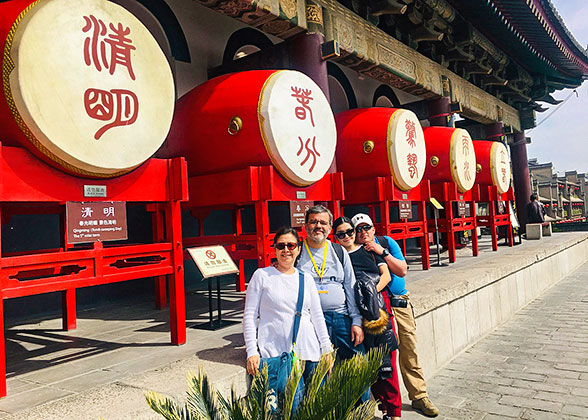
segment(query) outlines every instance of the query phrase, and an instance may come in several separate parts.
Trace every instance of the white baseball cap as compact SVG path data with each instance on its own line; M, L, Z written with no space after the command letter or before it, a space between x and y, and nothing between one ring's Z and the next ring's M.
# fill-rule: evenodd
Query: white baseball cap
M353 227L356 228L361 224L367 224L373 226L373 224L372 220L367 214L359 213L358 213L351 219Z

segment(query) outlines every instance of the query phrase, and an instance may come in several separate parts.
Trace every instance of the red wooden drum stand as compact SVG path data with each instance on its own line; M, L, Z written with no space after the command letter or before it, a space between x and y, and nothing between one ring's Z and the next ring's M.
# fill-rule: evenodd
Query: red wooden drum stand
M510 187L511 169L507 147L503 143L498 141L474 140L473 143L476 155L476 182L479 186L479 194L475 199L476 202L484 202L488 203L489 214L486 216L478 216L477 221L480 226L490 227L492 242L492 250L497 251L497 226L507 226L507 237L509 246L513 246L513 235L509 208L506 208L506 213L502 212L498 212L498 202L501 201L507 202L514 199L514 195L512 187Z
M395 185L392 177L378 177L374 179L345 181L345 200L341 203L342 207L359 205L368 207L370 217L375 221L375 209L379 207L380 215L380 222L375 224L377 235L386 235L402 242L402 248L406 253L406 239L413 238L420 238L422 268L427 271L430 267L428 225L426 211L426 204L430 197L430 184L428 180L422 180L416 187L406 191L402 191ZM398 222L391 222L390 211L392 206L398 207L400 202L416 202L418 206L418 217L411 219L402 219Z
M245 291L244 260L249 259L257 260L260 268L269 265L273 256L273 236L269 227L269 206L273 203L293 201L298 200L326 202L336 218L340 216L340 202L343 198L343 178L341 173L326 173L321 180L307 187L296 187L281 177L273 166L251 166L245 169L215 174L189 177L190 200L182 205L199 220L200 234L195 237L183 237L185 247L216 245L224 245L232 259L237 261L240 272L236 287L238 291ZM203 221L211 210L229 209L233 212L234 228L232 234L204 236ZM254 205L256 228L256 233L243 233L241 215L243 208Z
M183 159L150 159L134 171L118 178L98 181L85 179L66 174L43 163L21 147L0 146L0 211L4 219L13 214L65 212L64 202L121 201L129 203L146 203L149 210L153 211L154 243L131 245L111 245L95 242L91 245L74 247L63 235L63 245L60 249L47 250L0 256L0 319L3 323L3 300L19 297L59 291L63 294L63 325L65 330L76 328L76 315L75 292L77 288L156 276L167 276L169 281L171 343L178 345L186 342L183 262L180 201L186 200L188 196L186 163ZM6 396L6 373L4 339L3 335L0 340L0 396ZM107 188L107 198L84 198L84 185L98 183Z
M492 241L492 250L497 252L498 246L498 235L497 228L500 226L506 226L507 234L507 242L509 246L513 247L513 230L510 218L509 203L514 200L514 193L511 186L506 193L500 194L496 186L479 186L479 193L476 194L475 201L478 203L488 203L488 215L482 216L476 216L477 225L481 227L489 227ZM504 208L504 212L499 212L498 201L502 201L505 203Z
M422 128L415 114L405 109L385 108L358 108L336 114L336 121L340 143L336 153L338 169L345 173L345 200L341 205L348 206L367 206L371 217L374 221L377 207L380 211L380 223L375 223L378 234L387 235L401 241L405 251L407 238L420 238L423 270L430 268L426 212L425 204L429 197L429 181L422 182L425 168L426 149ZM400 222L391 222L390 211L392 206L412 205L412 201L418 203L418 220L402 218Z
M474 213L475 205L475 199L479 194L477 184L470 190L463 193L459 192L456 183L449 182L431 184L431 196L437 199L443 206L445 210L445 217L438 219L438 232L447 234L448 244L449 262L452 263L456 261L456 246L454 234L456 232L471 231L473 257L478 255L477 221ZM470 204L470 216L462 217L454 214L453 204L457 202L465 202ZM433 220L429 220L429 230L434 230L435 226Z

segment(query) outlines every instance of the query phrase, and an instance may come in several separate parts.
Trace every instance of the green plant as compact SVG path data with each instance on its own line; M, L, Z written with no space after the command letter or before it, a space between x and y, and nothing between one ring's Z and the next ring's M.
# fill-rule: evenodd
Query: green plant
M145 395L148 405L156 412L168 420L357 420L373 419L376 406L376 401L368 401L358 405L358 401L366 389L377 380L378 368L382 365L385 348L372 349L367 355L357 355L351 359L342 361L336 365L331 374L327 375L333 360L332 355L323 355L305 389L304 396L297 409L293 411L294 395L303 370L303 362L299 362L298 368L293 369L287 383L285 392L275 401L268 391L267 366L253 378L248 394L242 397L237 396L233 388L228 400L213 388L207 375L200 368L198 373L190 372L187 377L188 387L185 404L153 391L146 391Z

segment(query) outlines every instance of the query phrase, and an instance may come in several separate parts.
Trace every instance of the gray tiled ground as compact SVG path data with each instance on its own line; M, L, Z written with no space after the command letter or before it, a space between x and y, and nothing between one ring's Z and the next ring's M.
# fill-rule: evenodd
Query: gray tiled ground
M588 418L588 264L584 264L581 268L560 282L546 293L518 312L505 324L452 361L448 366L428 381L429 392L432 400L438 405L441 411L440 419L499 419L516 418L530 420L551 419L549 420ZM425 418L406 407L402 417L407 420Z

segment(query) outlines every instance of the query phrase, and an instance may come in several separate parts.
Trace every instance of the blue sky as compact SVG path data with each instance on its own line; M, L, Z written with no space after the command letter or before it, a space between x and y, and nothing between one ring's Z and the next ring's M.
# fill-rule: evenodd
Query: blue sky
M533 143L528 146L528 158L536 157L542 163L552 161L555 167L555 171L561 174L568 170L576 170L580 173L588 171L588 102L588 80L576 89L578 97L574 94L564 103L557 106L557 110L549 117L554 107L543 113L537 113L538 127L527 131L526 135L531 137ZM560 14L569 30L585 49L588 43L588 0L551 0ZM563 90L552 94L556 99L566 99L572 90ZM549 116L546 122L541 121Z

